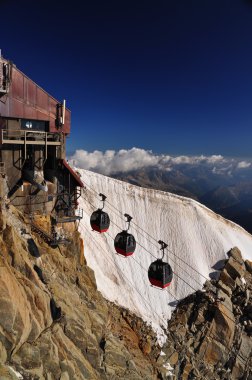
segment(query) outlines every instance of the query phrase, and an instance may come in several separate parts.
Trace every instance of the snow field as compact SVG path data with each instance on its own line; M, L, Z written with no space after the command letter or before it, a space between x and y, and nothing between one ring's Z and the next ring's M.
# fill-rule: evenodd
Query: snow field
M201 288L210 272L214 272L213 265L226 257L226 253L236 245L242 252L244 258L252 260L252 236L239 226L221 217L197 202L187 198L155 190L142 188L98 174L85 170L77 169L86 187L80 200L80 206L84 211L84 216L80 223L79 229L84 240L85 254L88 265L94 270L98 289L107 299L127 308L139 315L146 321L151 323L161 333L160 326L165 326L176 301ZM169 262L175 274L172 284L164 291L150 286L147 274L148 268L152 261L161 256L158 242L160 238L168 244L164 260ZM116 254L113 240L117 233L126 228L124 213L130 214L133 218L130 231L135 237L138 244L134 254L127 258ZM111 223L107 233L100 234L92 230L90 224L90 216L95 209L102 207L99 195L100 191L108 197L104 210L110 215Z

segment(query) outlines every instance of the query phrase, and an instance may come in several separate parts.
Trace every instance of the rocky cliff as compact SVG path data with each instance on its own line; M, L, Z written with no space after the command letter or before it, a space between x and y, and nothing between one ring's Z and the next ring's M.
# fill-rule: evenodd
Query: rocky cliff
M36 234L32 233L23 216L12 205L7 208L2 204L0 220L0 361L0 379L46 379L50 380L109 379L157 379L160 374L160 363L157 362L160 352L154 332L141 319L105 300L97 289L93 271L87 266L83 257L83 243L74 227L69 227L70 245L52 249ZM41 218L38 222L46 228L48 220Z
M2 204L0 215L0 379L48 380L111 379L139 380L174 379L185 380L194 379L225 380L252 380L252 264L249 260L244 261L239 250L235 248L228 253L228 260L221 260L218 280L207 281L203 289L181 300L168 323L167 340L161 351L155 334L149 326L133 313L106 300L97 289L94 273L87 265L83 253L83 241L74 226L68 225L69 245L54 249L44 242L40 235L31 232L30 225L14 207ZM40 227L49 228L50 220L40 217L36 222Z
M167 356L170 363L174 368L173 374L175 379L187 380L192 379L212 379L252 380L252 262L243 260L239 250L235 248L228 253L229 259L223 262L222 268L219 272L219 279L206 282L203 291L198 291L181 301L169 321L167 331L168 339L163 349Z

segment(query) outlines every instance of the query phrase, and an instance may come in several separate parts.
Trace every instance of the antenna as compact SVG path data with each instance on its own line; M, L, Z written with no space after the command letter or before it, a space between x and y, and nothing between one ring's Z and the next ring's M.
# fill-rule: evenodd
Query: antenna
M62 106L62 125L66 124L65 123L65 113L66 105L66 101L64 98Z

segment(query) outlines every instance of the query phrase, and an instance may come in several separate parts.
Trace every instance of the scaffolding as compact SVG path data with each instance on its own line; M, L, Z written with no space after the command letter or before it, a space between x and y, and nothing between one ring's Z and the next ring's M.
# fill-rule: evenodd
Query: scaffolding
M74 211L76 212L73 215L70 211L69 214L70 215L58 216L57 215L54 217L53 218L56 224L61 223L67 223L71 222L80 221L83 217L83 209L80 209L80 208Z

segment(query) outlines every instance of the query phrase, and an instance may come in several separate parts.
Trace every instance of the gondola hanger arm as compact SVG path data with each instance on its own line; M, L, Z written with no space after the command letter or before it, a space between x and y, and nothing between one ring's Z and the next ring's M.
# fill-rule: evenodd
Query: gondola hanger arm
M103 206L101 210L103 210L103 209L105 205L105 201L107 197L103 194L101 193L99 193L99 197L100 196L103 203Z
M128 214L126 213L123 215L126 217L126 221L128 224L127 231L128 231L130 227L130 223L133 218Z
M166 243L161 240L158 241L158 242L161 246L160 250L162 250L162 256L161 260L163 260L164 256L164 252L165 248L169 247L168 246L167 243Z

